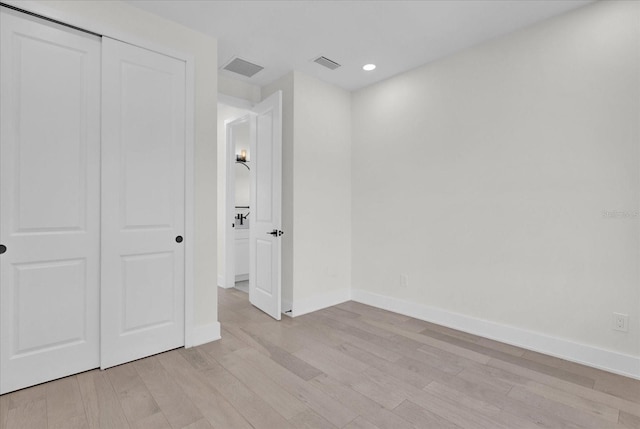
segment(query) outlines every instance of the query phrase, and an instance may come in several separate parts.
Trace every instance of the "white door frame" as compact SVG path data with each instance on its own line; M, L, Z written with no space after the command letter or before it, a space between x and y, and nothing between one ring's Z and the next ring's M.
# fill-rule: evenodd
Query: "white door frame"
M225 164L226 168L225 177L225 194L224 223L224 251L225 257L224 288L231 288L235 286L235 228L231 225L235 223L235 141L233 138L233 134L229 132L231 126L251 122L251 113L247 111L247 114L238 118L224 121L225 133Z
M195 139L194 135L195 95L195 61L192 54L182 52L154 43L122 30L104 24L94 19L58 10L48 6L44 3L28 0L3 0L4 3L20 10L28 12L101 35L108 37L184 61L186 69L185 143L185 242L185 349L194 345L194 259L195 255L194 210L194 167Z

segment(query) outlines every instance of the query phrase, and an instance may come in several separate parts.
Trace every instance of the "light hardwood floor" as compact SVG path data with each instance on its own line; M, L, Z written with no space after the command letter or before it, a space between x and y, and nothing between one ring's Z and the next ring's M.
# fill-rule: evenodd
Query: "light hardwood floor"
M249 305L247 295L237 290L219 290L219 314L224 332L220 341L187 350L175 350L103 371L96 370L0 396L0 428L191 428L255 428L274 429L297 428L397 429L410 428L640 428L640 382L352 302L277 323Z

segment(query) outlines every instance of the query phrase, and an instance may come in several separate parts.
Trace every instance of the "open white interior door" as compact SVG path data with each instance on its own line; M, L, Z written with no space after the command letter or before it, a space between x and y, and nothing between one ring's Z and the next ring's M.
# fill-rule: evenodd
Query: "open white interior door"
M251 197L250 201L251 213L250 242L250 288L249 297L252 304L277 320L281 319L281 242L282 180L282 93L278 91L257 105L253 110L255 117L252 123L252 134L250 151L251 169Z

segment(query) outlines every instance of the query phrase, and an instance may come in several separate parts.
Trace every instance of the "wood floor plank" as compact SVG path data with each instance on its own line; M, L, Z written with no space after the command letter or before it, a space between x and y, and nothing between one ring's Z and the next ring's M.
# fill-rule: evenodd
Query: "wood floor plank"
M343 337L342 342L350 342L355 337L363 340L370 341L381 336L372 332L361 329L364 325L359 323L357 319L348 318L344 319L339 316L333 316L329 313L322 311L307 315L308 322L314 324L314 326L321 326L331 328L334 335L342 335Z
M598 369L585 366L577 363L531 351L526 351L523 358L585 376L595 380L594 390L606 393L634 402L640 402L640 381L629 378Z
M182 428L183 429L215 429L206 419L202 419L189 425Z
M367 365L340 352L334 348L323 345L317 345L309 349L305 348L295 353L294 355L326 374L330 375L338 379L342 379L347 380L355 375L360 373L368 368Z
M395 362L403 356L402 354L397 351L395 347L386 347L382 346L378 343L361 339L359 338L355 338L347 343L341 345L337 347L340 348L346 344L357 347L359 349L369 353L379 358L386 360L390 362Z
M269 356L270 354L269 350L263 346L260 342L256 341L252 335L244 331L240 325L235 324L227 323L226 328L233 336L244 343L248 346L256 350L265 355Z
M243 416L255 429L265 429L280 428L285 429L294 427L289 422L266 402L247 387L230 373L225 368L220 369L213 369L203 372L203 377L207 378L210 385L214 386Z
M514 363L518 365L568 381L588 387L593 387L596 381L589 377L551 366L532 361L503 351L496 348L480 344L476 342L461 340L451 336L430 331L429 336L436 338L447 343L454 344L467 349L507 362Z
M312 384L334 399L347 406L357 414L364 416L368 419L375 422L380 429L411 429L412 426L405 420L385 408L377 402L361 393L349 386L326 375L322 375L315 378L311 381Z
M463 406L456 400L445 398L426 392L423 394L416 394L409 398L413 402L431 413L439 416L446 420L450 421L463 428L478 429L510 429L509 426L490 416L484 414L467 408Z
M159 356L159 360L165 369L177 382L189 398L200 411L210 424L215 428L228 428L251 429L251 425L215 387L210 385L208 381L200 374L202 373L189 365L182 354L164 354ZM207 365L207 369L213 368L213 365ZM203 347L199 347L200 351L203 351Z
M465 358L484 364L492 358L483 353L475 351L455 344L418 333L408 332L396 327L382 324L376 321L368 321L367 323L380 329L387 330L390 334L395 334L413 341L419 343L418 350L421 345L434 347Z
M17 406L9 409L7 416L6 425L7 429L41 428L47 428L47 403L46 399L35 399L37 400L26 402L22 402Z
M221 330L221 334L222 338L220 340L211 342L198 347L198 349L203 350L207 353L215 358L220 357L233 352L239 349L249 347L247 344L239 340L223 327Z
M358 416L346 406L342 404L325 394L314 386L289 371L263 355L251 349L237 351L241 356L257 368L262 371L274 381L304 402L310 408L339 428L344 426Z
M640 417L640 402L635 402L624 399L580 385L542 373L507 362L491 359L487 364L487 368L494 368L506 372L522 376L529 379L525 384L542 384L554 387L569 393L572 393L587 399L591 399Z
M140 418L131 423L130 424L132 429L173 429L165 416L162 412L157 412L157 413Z
M7 394L9 404L8 407L10 409L19 407L27 404L31 402L35 402L41 400L46 400L46 394L47 384L40 384L27 389L23 389Z
M260 338L275 346L276 346L290 353L293 353L313 343L312 339L299 333L298 331L282 324L274 324L268 325L251 323L243 326L244 331L251 334L255 338Z
M279 385L266 376L236 354L231 354L224 357L221 362L222 366L226 369L240 381L250 388L253 392L261 398L286 419L290 420L295 416L305 413L308 409L305 404L285 390Z
M585 413L613 422L618 422L619 410L604 404L553 388L554 387L537 384L528 384L525 389L549 400L575 408Z
M601 418L596 417L579 409L548 399L540 395L531 392L525 388L516 385L509 393L508 396L533 406L544 411L545 413L554 415L561 419L567 423L573 423L582 428L604 429L611 428L615 428L617 424Z
M493 416L498 414L502 411L498 406L487 401L478 399L472 396L466 395L454 389L437 382L433 382L423 389L423 390L441 398L445 398L453 402L457 402L468 409L476 411L484 415L489 415Z
M206 352L204 348L200 347L195 347L188 349L178 349L177 351L188 364L195 370L200 371L212 369L218 365L218 361L210 354ZM220 356L221 359L229 353Z
M76 429L86 428L88 424L77 379L74 375L54 381L46 385L47 420L49 429Z
M310 409L308 409L289 419L290 423L295 427L299 429L336 429L336 426L331 423L327 420L315 412Z
M160 363L155 355L148 358L137 361L133 363L134 367L160 409L167 418L172 428L181 428L197 421L204 417L197 408L188 398L182 389L173 378L166 371ZM169 353L177 354L177 351L170 351Z
M640 403L640 380L636 380L618 375L609 373L598 378L594 387L595 390L601 391L633 402Z
M308 380L320 374L322 371L318 368L306 362L295 354L290 353L263 338L243 330L255 343L259 344L270 358L277 363L286 368L304 380Z
M149 417L155 414L160 413L160 409L134 367L135 363L130 363L111 368L105 371L119 399L126 417L130 424L134 425L135 422Z
M433 374L421 373L417 369L401 365L396 362L390 362L365 351L355 346L348 344L344 344L336 348L347 355L381 371L385 372L418 388L423 388L433 380Z
M9 395L0 395L0 429L6 429L6 422L9 409Z
M344 429L381 429L381 428L368 421L360 415L359 417L355 419L347 425Z
M457 378L476 385L480 385L490 387L505 394L507 394L514 385L525 385L530 379L483 365L475 365L464 369L464 370L457 374Z
M640 417L623 411L620 411L618 423L621 428L636 429L640 428Z
M104 371L94 370L76 375L81 393L88 424L88 428L97 428L101 429L116 428L130 428L118 397Z
M406 395L401 391L395 389L393 383L390 383L391 377L374 377L371 373L367 372L358 377L350 381L348 385L358 392L373 400L384 407L389 410L393 409L406 399Z
M409 400L405 400L395 408L394 411L405 419L412 423L415 427L422 428L456 429L460 429L460 426L415 404Z

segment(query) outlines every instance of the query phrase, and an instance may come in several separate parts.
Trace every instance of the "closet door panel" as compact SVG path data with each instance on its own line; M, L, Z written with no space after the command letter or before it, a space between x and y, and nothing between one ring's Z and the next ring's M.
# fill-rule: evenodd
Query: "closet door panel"
M0 241L7 249L0 256L0 394L96 367L99 363L99 315L100 93L100 39L83 33L4 9L0 11L1 42L0 81L1 90L0 205Z
M185 63L174 58L103 37L103 89L102 214L102 368L108 367L184 345L184 244L175 237L184 235L185 180Z

